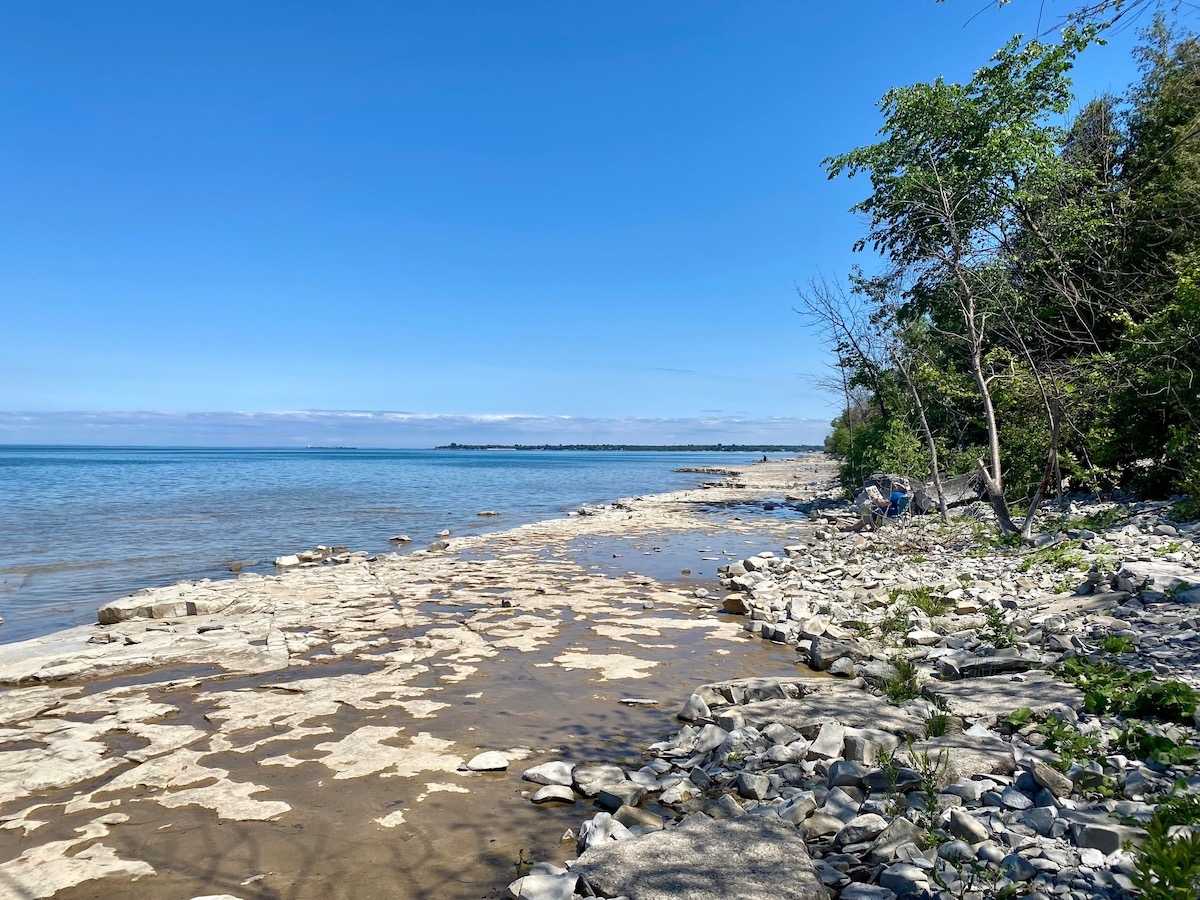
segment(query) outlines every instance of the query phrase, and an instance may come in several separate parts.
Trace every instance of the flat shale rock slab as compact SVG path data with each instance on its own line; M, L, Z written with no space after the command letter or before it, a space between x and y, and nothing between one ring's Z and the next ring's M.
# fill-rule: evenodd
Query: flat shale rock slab
M830 897L816 875L800 832L782 821L750 816L718 820L696 813L680 825L635 839L601 844L584 852L571 869L602 896L626 896L633 900L826 900Z
M1026 706L1036 713L1060 705L1081 708L1084 699L1081 691L1043 671L1034 671L1020 675L1000 675L966 679L952 682L927 682L924 687L926 693L935 694L947 699L952 713L965 716L993 715L1002 716Z
M1122 591L1110 591L1086 595L1073 595L1053 599L1041 607L1033 618L1034 622L1039 622L1052 615L1060 615L1066 618L1079 618L1086 615L1104 613L1118 606L1130 598L1130 593Z
M1014 773L1016 766L1012 745L998 738L963 734L952 734L912 744L910 748L902 752L902 758L910 765L914 765L912 753L928 753L931 761L939 766L941 787L960 781L972 780L975 776L992 774L1009 775Z
M854 686L830 682L796 700L766 700L732 708L721 712L733 718L732 725L762 727L772 723L780 723L788 725L803 733L813 731L829 721L858 729L880 729L893 733L923 737L925 729L923 721Z
M765 700L795 698L814 683L812 675L801 677L750 677L706 684L697 689L696 693L710 705L741 704Z

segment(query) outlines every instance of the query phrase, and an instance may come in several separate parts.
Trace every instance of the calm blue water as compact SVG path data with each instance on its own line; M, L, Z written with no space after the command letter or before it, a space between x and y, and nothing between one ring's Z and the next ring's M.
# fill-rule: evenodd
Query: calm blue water
M677 466L730 465L756 458L757 454L494 451L275 450L22 447L0 447L0 616L0 643L94 620L95 607L137 588L180 580L226 575L229 561L257 562L266 571L275 556L322 543L374 551L391 549L386 538L400 532L411 534L415 546L424 546L444 527L461 534L505 527L557 515L581 504L695 485L705 476L671 472ZM487 508L501 513L500 519L482 519L475 514Z

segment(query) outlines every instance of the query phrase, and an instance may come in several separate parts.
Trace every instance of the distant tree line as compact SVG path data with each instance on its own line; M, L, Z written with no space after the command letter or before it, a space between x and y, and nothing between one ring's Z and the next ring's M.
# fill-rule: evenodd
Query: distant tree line
M801 452L822 450L821 445L751 444L684 444L662 445L622 444L463 444L455 442L434 448L438 450L513 450L568 451L646 451L669 452Z
M853 210L865 217L868 230L856 248L872 247L886 263L875 275L853 269L843 283L815 282L800 292L801 310L826 338L836 358L833 382L845 401L825 446L840 458L842 481L850 489L873 471L897 471L931 479L974 471L985 485L1003 532L1028 534L1039 501L1066 488L1130 488L1149 495L1200 494L1200 41L1158 14L1136 50L1141 76L1121 96L1100 96L1076 107L1069 76L1079 54L1102 39L1107 22L1089 14L1064 28L1056 41L1012 39L965 84L939 80L891 89L882 97L880 141L825 160L827 175L865 178L870 192ZM1097 4L1102 12L1123 13L1131 4Z

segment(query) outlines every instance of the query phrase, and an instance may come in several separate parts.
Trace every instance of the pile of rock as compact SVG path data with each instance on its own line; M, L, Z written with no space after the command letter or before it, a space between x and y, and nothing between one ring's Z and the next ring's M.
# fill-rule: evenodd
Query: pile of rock
M860 675L879 684L893 674L889 661L900 651L929 675L952 679L1022 672L1052 666L1060 657L1088 651L1098 631L1128 637L1142 634L1145 644L1131 664L1170 672L1200 687L1200 548L1194 539L1199 527L1165 524L1160 510L1101 535L1077 530L1054 538L1075 540L1045 572L1034 555L999 551L966 553L962 535L933 522L903 532L885 531L868 535L840 533L831 524L819 523L808 533L808 543L786 547L782 558L768 551L721 568L725 611L748 616L747 630L773 641L794 645L811 667L845 677ZM912 600L914 590L922 592L919 604Z
M636 772L600 767L611 783L587 794L576 776L555 783L572 796L593 796L601 810L578 830L578 859L511 886L513 896L748 896L874 898L1121 897L1133 891L1137 848L1159 800L1178 785L1200 793L1200 710L1190 722L1135 722L1086 711L1084 694L1058 667L1070 657L1145 671L1200 688L1200 554L1196 527L1164 522L1160 506L1129 507L1123 524L1098 533L1078 528L1042 541L1042 555L982 547L958 530L931 522L870 535L842 533L833 518L814 522L802 544L740 560L722 570L725 610L748 616L747 630L796 647L799 663L841 678L754 678L704 685L688 697L678 715L685 724L676 734L649 747L646 764ZM1150 745L1180 748L1173 758L1149 752ZM765 871L756 861L775 852Z
M570 896L575 889L600 895L660 896L651 890L666 869L705 873L715 846L730 854L729 842L740 834L769 839L785 854L767 888L793 890L777 896L880 898L900 896L994 897L1011 888L1023 896L1087 898L1123 895L1132 888L1133 858L1126 846L1141 839L1142 830L1126 821L1147 819L1153 810L1144 766L1112 755L1099 764L1060 771L1033 724L1014 731L997 715L959 717L958 730L939 737L924 737L932 704L924 699L898 707L874 698L849 683L798 679L743 679L701 687L686 703L679 716L688 721L673 737L651 746L648 764L632 774L614 766L569 767L559 762L528 771L526 778L595 799L600 811L580 827L576 847L580 855L566 870L540 873L537 884L563 893L530 893L531 882L514 883L513 897ZM1106 779L1121 784L1122 800L1088 798L1086 789ZM1077 722L1078 696L1050 709L1065 720ZM727 885L712 896L756 896ZM655 852L613 846L627 841L646 842ZM1164 770L1153 777L1158 782L1187 773ZM675 822L639 806L652 802ZM1031 700L1018 686L1010 703ZM646 837L664 829L672 836L658 840Z
M1130 887L1131 859L1121 846L1140 832L1113 819L1114 804L1073 797L1075 781L1050 765L1054 755L999 726L999 715L977 715L970 724L959 718L952 733L925 738L935 705L922 699L897 707L859 692L847 681L811 689L802 682L780 682L772 687L783 697L800 690L801 698L731 703L744 695L740 682L709 686L689 700L679 715L690 719L702 701L710 712L660 748L689 748L697 727L717 749L694 765L692 779L699 786L721 785L733 791L704 804L708 814L777 817L800 828L823 884L847 897L884 897L934 894L994 896L1010 885L1047 895L1089 897L1117 894ZM1017 681L1010 703L1033 702L1038 690L1025 691ZM1117 812L1146 817L1146 803L1124 803ZM1072 720L1078 696L1052 710Z
M278 557L274 561L275 566L280 569L303 567L309 568L321 565L343 565L356 560L372 561L376 558L365 551L352 551L344 546L335 546L319 545L313 548Z

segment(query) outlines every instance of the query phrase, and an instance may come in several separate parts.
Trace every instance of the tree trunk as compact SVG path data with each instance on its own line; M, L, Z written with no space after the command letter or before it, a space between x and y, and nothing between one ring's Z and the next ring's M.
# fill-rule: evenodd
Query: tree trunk
M984 476L985 485L1002 534L1016 534L1018 530L1012 520L1003 491L1001 458L999 437L994 408L987 379L983 371L979 348L974 346L971 353L972 372L980 390L989 442L990 470L979 459L978 464L981 472Z
M1061 413L1056 404L1047 400L1047 413L1050 418L1051 434L1043 476L1036 489L1029 505L1021 531L1022 541L1031 542L1033 526L1038 508L1049 484L1059 470L1058 448L1060 431ZM1058 483L1061 495L1061 477Z
M906 383L913 398L917 411L922 431L925 438L930 458L931 474L938 501L938 506L941 519L945 522L949 521L948 512L940 474L939 457L935 441L926 416L925 407L915 383L910 376L907 366L903 363L897 355L893 354L893 358Z
M999 436L994 407L986 377L983 371L979 350L974 349L971 355L972 373L980 390L989 442L990 479L996 491L1002 495L1003 491L1001 456Z
M1001 534L1018 534L1019 530L1011 518L1007 503L982 459L977 459L977 468L983 480L990 502L995 513Z

